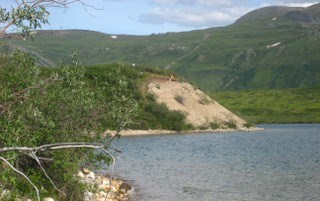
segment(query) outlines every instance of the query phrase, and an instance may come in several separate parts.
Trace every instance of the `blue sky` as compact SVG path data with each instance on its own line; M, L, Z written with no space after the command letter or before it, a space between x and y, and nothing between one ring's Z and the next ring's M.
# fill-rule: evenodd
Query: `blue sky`
M67 10L59 8L53 8L49 9L50 14L49 19L50 25L43 26L44 29L83 29L97 31L112 34L122 34L145 35L156 33L160 33L186 31L205 28L229 25L241 16L254 9L266 6L274 5L297 6L308 6L319 2L312 0L220 0L82 0L96 8L96 9L88 7L85 9L79 4L72 4ZM4 4L14 3L14 0L0 0Z

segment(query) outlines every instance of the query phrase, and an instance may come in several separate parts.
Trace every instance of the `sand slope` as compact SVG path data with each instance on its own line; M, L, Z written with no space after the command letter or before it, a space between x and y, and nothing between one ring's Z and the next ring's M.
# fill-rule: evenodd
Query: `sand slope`
M181 82L177 80L172 80L168 78L162 77L158 77L150 79L148 86L149 93L154 93L159 103L165 103L170 110L179 110L185 112L187 115L187 122L197 126L207 125L211 122L215 123L224 124L227 122L232 122L241 127L246 123L245 121L234 114L228 110L212 99L200 90L195 88L190 84L186 82Z

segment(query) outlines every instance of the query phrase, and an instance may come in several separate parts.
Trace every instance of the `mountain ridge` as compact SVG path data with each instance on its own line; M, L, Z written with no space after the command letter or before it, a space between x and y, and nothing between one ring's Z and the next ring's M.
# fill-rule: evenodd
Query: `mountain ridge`
M294 22L305 24L305 23L312 24L320 24L319 12L320 8L320 3L304 8L305 7L297 7L275 6L269 6L254 10L239 18L234 24L236 24L248 22L252 21L271 20L275 20L279 18L283 18L291 21Z
M68 63L74 51L76 51L81 62L86 65L117 62L126 64L145 65L161 68L170 69L194 83L205 91L254 89L291 88L313 86L320 86L320 26L319 22L320 16L320 3L306 8L274 7L262 8L251 12L238 19L234 24L224 27L206 29L187 32L158 34L154 34L146 36L118 35L106 34L99 32L79 30L39 31L34 41L1 40L2 45L0 51L5 52L19 47L28 51L38 59L40 65L59 65L59 62ZM253 16L261 14L261 20ZM268 13L271 8L274 12ZM276 18L274 13L278 13Z

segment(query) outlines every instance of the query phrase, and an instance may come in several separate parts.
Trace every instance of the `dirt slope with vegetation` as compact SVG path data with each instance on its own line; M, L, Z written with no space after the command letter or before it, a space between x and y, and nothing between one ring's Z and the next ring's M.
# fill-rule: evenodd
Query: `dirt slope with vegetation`
M242 127L247 122L240 118L225 108L205 94L200 90L195 88L189 83L173 79L163 77L151 78L148 85L149 92L155 95L157 102L166 104L170 110L177 110L181 111L186 114L186 121L196 127L212 127L213 125L216 127L224 126L227 127Z

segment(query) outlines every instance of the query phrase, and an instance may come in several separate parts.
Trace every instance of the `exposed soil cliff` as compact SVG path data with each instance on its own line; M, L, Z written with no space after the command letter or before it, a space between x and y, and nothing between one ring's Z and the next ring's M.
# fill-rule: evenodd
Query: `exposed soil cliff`
M179 110L183 112L187 115L187 122L197 127L202 126L207 126L211 123L222 125L228 125L232 124L242 128L246 121L237 116L222 106L217 102L212 99L200 90L195 88L191 84L177 80L163 77L158 77L150 79L148 86L149 93L154 93L159 103L165 103L170 110Z

